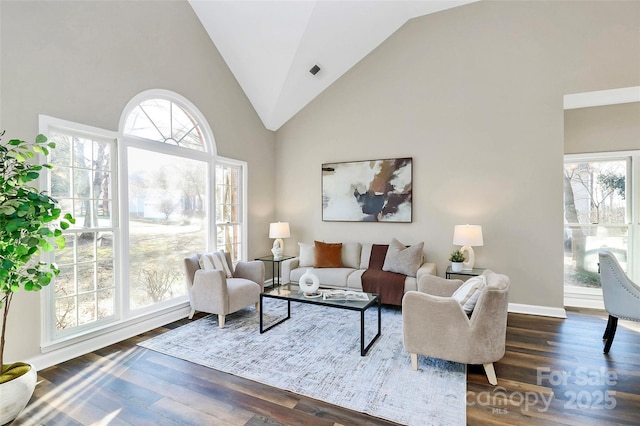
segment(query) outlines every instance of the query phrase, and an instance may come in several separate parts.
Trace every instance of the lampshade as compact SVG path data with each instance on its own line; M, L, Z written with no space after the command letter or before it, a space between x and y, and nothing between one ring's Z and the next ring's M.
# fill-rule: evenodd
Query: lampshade
M465 260L463 263L463 270L472 270L475 262L475 256L472 246L483 246L483 241L482 228L478 225L470 225L456 225L454 229L453 244L462 246L460 250L465 254Z
M276 223L270 223L269 234L269 238L290 238L290 228L288 222L278 222Z
M457 245L466 246L483 246L483 242L482 227L479 225L470 225L456 225L454 229L453 244Z

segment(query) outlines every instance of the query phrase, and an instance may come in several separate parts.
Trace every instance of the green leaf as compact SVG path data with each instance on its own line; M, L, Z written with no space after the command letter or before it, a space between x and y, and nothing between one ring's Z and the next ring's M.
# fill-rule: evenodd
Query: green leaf
M11 215L16 212L15 208L7 205L3 205L1 206L0 207L0 215Z
M40 134L36 136L35 142L39 144L41 144L47 142L47 138L45 135L41 134Z

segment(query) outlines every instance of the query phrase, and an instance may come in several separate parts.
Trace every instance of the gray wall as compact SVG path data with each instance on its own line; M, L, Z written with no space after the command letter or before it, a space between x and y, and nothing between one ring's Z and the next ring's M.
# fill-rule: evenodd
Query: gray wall
M507 274L512 279L511 303L557 307L563 306L563 268L562 235L563 213L562 173L564 129L563 94L640 85L640 2L498 2L484 1L411 20L277 132L277 218L291 222L293 237L286 242L289 247L297 241L357 241L388 242L393 236L408 244L424 241L428 260L436 262L441 277L448 263L454 225L467 223L483 225L485 246L476 248L476 264ZM412 224L348 223L321 222L321 163L412 156L414 161L414 215Z
M640 150L640 102L613 105L565 110L565 154L601 152L608 151Z
M122 110L133 96L147 89L158 88L174 91L189 99L206 117L214 133L218 154L248 162L249 220L249 254L251 258L268 252L271 244L267 237L268 223L274 220L274 133L265 129L249 102L190 7L186 1L93 1L17 2L4 0L0 3L1 97L0 123L7 132L5 138L33 139L38 132L38 114L44 114L67 120L116 131ZM24 359L40 353L40 299L38 294L19 294L14 300L8 331L7 359ZM28 333L18 325L22 322L29 323Z

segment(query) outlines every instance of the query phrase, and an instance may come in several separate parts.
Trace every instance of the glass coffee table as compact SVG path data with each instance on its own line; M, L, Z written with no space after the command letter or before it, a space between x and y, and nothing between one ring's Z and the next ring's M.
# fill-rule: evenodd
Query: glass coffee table
M323 296L317 297L307 297L302 293L297 285L287 284L260 294L260 333L263 333L291 318L291 302L303 303L319 305L334 308L356 311L360 311L361 356L364 356L372 345L381 336L381 304L379 295L370 293L358 292L363 299L366 295L366 300L323 300ZM264 308L263 303L264 298L269 298L283 300L287 300L287 316L270 325L265 327L263 319ZM370 308L377 306L377 333L365 347L365 311Z

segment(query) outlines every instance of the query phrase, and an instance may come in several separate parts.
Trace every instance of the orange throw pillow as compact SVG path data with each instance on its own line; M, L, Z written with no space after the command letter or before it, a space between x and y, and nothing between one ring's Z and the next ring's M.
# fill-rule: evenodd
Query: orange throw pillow
M338 268L342 267L341 255L342 247L342 243L325 243L317 241L314 241L315 249L315 261L314 268Z

